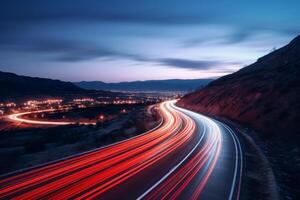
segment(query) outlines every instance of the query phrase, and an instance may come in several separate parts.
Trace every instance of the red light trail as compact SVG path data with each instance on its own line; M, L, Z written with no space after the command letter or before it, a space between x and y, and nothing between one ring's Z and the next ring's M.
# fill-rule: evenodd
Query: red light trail
M224 183L225 190L219 194L224 198L224 194L230 198L239 198L242 169L242 154L237 138L229 128L207 117L174 106L175 101L168 101L160 104L160 110L163 120L160 126L155 129L134 138L76 156L22 172L7 176L0 180L0 198L29 199L110 199L118 197L133 199L169 199L186 198L197 199L202 195L206 196L216 190L215 186ZM225 169L232 175L222 180L217 179L219 165L224 165ZM224 157L223 149L232 153L230 159ZM235 144L233 149L231 144Z
M22 116L31 114L40 113L50 112L57 111L54 109L45 109L47 110L31 111L25 112L13 114L8 115L7 118L13 121L24 123L42 125L66 125L75 124L78 122L74 121L49 121L43 120L45 121L40 120L26 119L22 118ZM87 125L92 124L90 125L95 125L96 123L83 122L79 122L79 124Z

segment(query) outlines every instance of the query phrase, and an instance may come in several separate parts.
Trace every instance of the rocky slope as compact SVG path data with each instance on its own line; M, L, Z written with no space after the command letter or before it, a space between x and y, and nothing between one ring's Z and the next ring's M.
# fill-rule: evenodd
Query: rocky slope
M298 36L286 46L271 53L259 59L253 64L242 69L237 72L220 78L212 82L206 87L195 92L187 95L178 102L179 105L201 113L204 113L229 118L247 124L263 133L284 133L299 132L300 110L300 36ZM300 135L293 135L299 139Z

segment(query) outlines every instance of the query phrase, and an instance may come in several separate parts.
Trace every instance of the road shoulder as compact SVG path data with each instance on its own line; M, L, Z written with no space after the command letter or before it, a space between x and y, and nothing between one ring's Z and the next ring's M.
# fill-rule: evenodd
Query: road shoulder
M244 165L242 183L241 199L256 199L271 200L275 200L279 199L278 188L273 170L267 158L259 146L252 137L251 137L246 133L250 130L238 124L228 120L217 118L217 120L223 122L231 127L235 132L237 136L242 144L244 161Z

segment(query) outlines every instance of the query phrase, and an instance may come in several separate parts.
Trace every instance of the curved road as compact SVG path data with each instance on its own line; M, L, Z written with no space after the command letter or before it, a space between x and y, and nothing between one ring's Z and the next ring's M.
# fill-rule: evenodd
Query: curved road
M242 174L242 152L240 144L233 131L224 124L199 114L175 106L175 101L169 101L159 104L163 120L160 126L153 130L133 138L86 153L22 172L16 173L0 180L0 199L6 199L79 199L200 199L239 199Z

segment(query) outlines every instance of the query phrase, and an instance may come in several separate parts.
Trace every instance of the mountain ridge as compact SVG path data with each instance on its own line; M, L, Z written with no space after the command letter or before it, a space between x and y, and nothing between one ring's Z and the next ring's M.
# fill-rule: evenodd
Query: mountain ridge
M113 83L107 83L100 81L87 81L75 82L74 84L82 88L87 89L104 90L127 91L192 91L200 87L202 87L208 84L213 79L168 79L166 80L155 80L137 81L133 81Z

